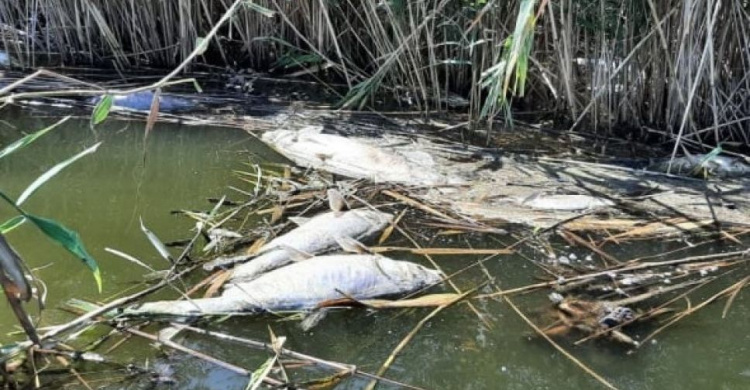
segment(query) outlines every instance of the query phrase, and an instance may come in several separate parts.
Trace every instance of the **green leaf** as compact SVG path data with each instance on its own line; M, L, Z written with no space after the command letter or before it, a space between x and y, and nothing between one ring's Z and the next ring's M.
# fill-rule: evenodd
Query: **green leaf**
M34 182L27 187L17 200L16 203L19 207L23 203L41 186L65 168L79 159L96 151L101 144L100 142L68 159L56 165L37 178Z
M59 223L53 220L25 213L26 218L40 229L44 233L49 237L63 246L67 250L82 260L87 267L91 270L95 279L99 292L102 290L102 282L99 268L96 262L88 253L77 232L71 230Z
M44 129L38 131L34 133L28 135L20 139L9 145L2 150L0 150L0 159L28 145L45 134L66 121L71 117L67 116L54 124Z
M19 215L8 220L4 223L0 225L0 234L5 234L13 230L17 227L24 223L26 219L23 215Z
M203 93L203 91L200 85L197 80L193 80L193 85L195 89L198 93Z
M246 387L246 390L255 390L259 388L263 381L268 375L276 362L277 356L273 356L267 360L257 369L252 373L250 380Z
M106 93L102 98L97 104L94 109L92 114L91 121L92 125L96 125L104 121L108 116L110 111L113 104L113 96Z
M196 50L198 55L201 55L205 53L208 47L208 41L203 37L197 37L196 40Z
M77 232L71 230L59 223L53 220L32 215L26 212L18 206L15 202L2 192L0 192L0 197L8 203L14 208L23 216L30 221L45 234L52 239L60 244L70 252L81 259L84 263L92 272L98 287L100 293L102 289L102 284L100 272L97 263L87 252Z
M154 247L163 258L170 263L175 263L168 249L158 237L144 225L142 218L140 220L140 225L141 229L146 236Z

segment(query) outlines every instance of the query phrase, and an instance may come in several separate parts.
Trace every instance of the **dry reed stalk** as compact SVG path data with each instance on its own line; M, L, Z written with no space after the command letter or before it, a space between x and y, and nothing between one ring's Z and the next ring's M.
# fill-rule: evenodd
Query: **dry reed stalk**
M222 26L220 17L237 4L228 0L186 0L157 2L145 0L7 0L0 3L0 44L22 66L36 66L39 60L55 57L65 65L105 65L120 69L147 66L176 67L195 55L193 50L199 37L205 37L213 43L211 49L196 60L211 64L268 69L289 73L305 68L319 80L343 81L350 89L348 105L360 105L372 100L377 91L385 91L421 111L439 110L448 107L442 99L454 92L470 98L469 110L475 120L490 99L519 99L541 107L555 107L580 123L584 121L608 133L618 126L630 126L635 136L648 136L644 126L663 129L662 139L680 151L682 145L708 149L721 141L750 144L750 51L750 17L744 0L638 1L585 0L541 1L524 0L473 2L458 0L427 0L375 2L306 0L293 2L274 0L243 1L234 17ZM496 73L502 87L517 85L525 97L515 97L511 91L487 89L482 87L492 69L500 70L504 58L509 60L506 71ZM528 37L531 51L519 56L518 37L525 22L537 26ZM498 105L483 113L491 118L504 114L505 108Z

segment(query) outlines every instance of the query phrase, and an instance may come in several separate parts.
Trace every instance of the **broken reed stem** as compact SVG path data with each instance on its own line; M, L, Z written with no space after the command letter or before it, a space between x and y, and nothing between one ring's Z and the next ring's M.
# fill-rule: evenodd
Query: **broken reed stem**
M377 247L369 247L368 249L376 253L391 252L407 252L419 255L486 255L509 254L513 254L514 251L506 249L483 249L461 248L424 248L394 247L387 247L379 246Z
M487 294L478 295L475 299L491 298L501 296L508 295L540 288L553 286L558 284L563 285L570 282L596 278L602 276L606 276L623 272L646 269L663 266L676 265L707 260L713 260L720 259L729 260L748 261L750 258L743 258L748 251L737 251L733 252L690 257L681 259L657 262L637 263L631 266L627 264L613 268L587 274L567 278L562 282L556 280L554 281L543 282Z
M321 366L331 369L340 371L345 370L351 372L356 375L406 388L417 390L421 390L421 388L410 385L360 370L356 366L322 359L285 348L282 348L278 351L283 355L295 359L309 361ZM273 347L267 343L239 337L219 332L188 326L182 324L172 323L171 325L181 329L208 336L215 337L219 339L239 343L254 348L265 350L270 352L274 352Z
M130 328L121 329L126 332L166 346L181 352L185 353L221 367L228 370L244 376L252 377L252 372L240 367L191 349L173 341L160 339L159 337L142 331ZM275 386L284 386L288 384L266 376L263 378L263 382Z
M734 300L741 290L747 286L750 281L750 276L746 276L745 278L735 285L737 287L732 292L727 300L727 302L722 312L722 319L726 318L728 312Z
M118 299L100 307L98 309L90 311L67 323L55 327L40 337L42 341L51 339L63 333L83 325L87 325L89 321L107 312L122 306L133 302L141 298L159 290L168 285L173 281L187 274L200 267L200 264L196 264L146 289L125 297ZM19 344L19 350L23 350L33 346L32 341L26 341ZM5 355L4 358L10 358L10 355Z
M466 302L470 308L477 316L488 328L492 328L492 326L489 322L479 311L471 302ZM421 249L421 247L416 240L413 239L404 229L399 226L395 226L396 229L413 244L416 248ZM444 275L445 273L429 254L422 255L429 260L432 265ZM455 284L450 278L444 280L453 288L455 292L459 294L464 294Z
M738 282L720 291L702 302L696 306L687 308L687 309L680 313L675 315L669 322L660 327L643 339L641 343L637 348L639 348L658 334L664 330L686 317L705 307L709 304L715 301L725 295L733 293L736 289L741 287L748 282L748 276Z
M578 366L588 374L605 386L607 388L616 390L617 388L586 365L568 352L553 340L532 322L507 296L503 296L503 298L516 313L538 334L542 337L567 358Z
M450 302L436 308L421 320L419 322L396 347L389 356L378 371L376 375L381 376L386 372L397 356L415 336L428 321L445 309L464 299L469 295L475 292L478 288L475 288L462 294ZM377 380L373 380L367 385L366 390L373 390L377 383Z
M194 58L202 54L208 44L214 37L227 20L234 14L237 8L243 4L246 0L236 0L206 35L203 39L202 43L197 45L187 57L176 67L168 74L156 82L145 86L123 90L105 90L100 87L94 86L94 90L77 90L33 92L14 94L4 97L0 97L0 102L11 102L15 99L33 97L75 95L99 95L103 94L120 95L125 95L160 88L171 85L188 82L197 83L195 79L189 79L174 81L170 81L178 74L185 69ZM27 82L41 75L51 75L54 73L44 70L40 70L28 77L26 77L0 90L0 95L9 91L25 82ZM55 76L64 80L71 81L91 86L91 84L62 75L55 74Z

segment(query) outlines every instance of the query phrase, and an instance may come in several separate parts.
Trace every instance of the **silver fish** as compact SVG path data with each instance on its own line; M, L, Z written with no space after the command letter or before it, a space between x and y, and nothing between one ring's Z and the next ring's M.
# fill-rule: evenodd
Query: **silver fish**
M548 195L539 193L535 193L530 196L519 200L520 205L536 209L543 210L575 211L580 210L594 209L613 206L614 202L604 198L587 195L578 195L574 194L566 195Z
M367 144L358 140L337 135L320 133L321 128L309 127L299 131L287 130L277 130L262 134L262 140L279 152L299 165L327 171L345 176L371 180L375 182L395 182L413 185L433 185L450 183L451 180L438 172L435 162L429 154L413 152L410 156L383 148Z
M362 300L385 296L402 295L424 287L439 283L442 279L442 273L414 263L395 260L377 255L330 255L317 257L290 265L267 273L250 282L228 285L221 297L183 301L167 301L151 302L125 309L123 314L132 316L143 315L166 315L186 317L204 315L216 315L247 312L302 310L315 308L319 303L328 300L349 297Z
M678 157L671 161L671 169L669 158L651 165L646 170L665 172L670 169L671 173L679 175L693 175L702 176L706 174L719 177L741 177L750 175L750 166L741 159L725 156L716 156L709 158L704 154L698 154L689 156Z
M294 261L294 257L300 252L316 255L339 247L337 238L347 237L359 240L364 240L375 235L393 220L391 215L370 209L357 209L343 212L328 212L320 214L306 221L300 226L285 234L274 239L261 248L258 256L250 261L235 268L231 279L235 282L249 281L263 273L286 265ZM253 256L236 256L228 258L219 258L203 267L207 269L212 269L230 262L243 262L249 260Z

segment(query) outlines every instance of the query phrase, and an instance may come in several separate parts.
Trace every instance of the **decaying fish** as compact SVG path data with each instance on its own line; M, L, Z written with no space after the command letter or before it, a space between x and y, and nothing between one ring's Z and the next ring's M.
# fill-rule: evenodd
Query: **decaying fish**
M216 315L247 312L270 312L290 310L302 310L315 308L320 302L347 297L361 300L385 296L402 295L430 285L439 283L442 279L441 273L414 263L395 260L377 255L331 255L317 257L289 265L264 274L252 281L245 283L237 283L229 285L220 297L182 301L163 301L146 303L125 309L123 314L135 316L140 315L168 315L186 317L205 315Z
M614 202L605 198L588 195L579 195L575 194L565 195L549 195L536 193L518 201L521 205L541 210L548 210L571 211L593 209L613 206Z
M339 247L337 239L341 237L347 237L359 240L365 240L375 235L389 224L392 219L392 215L375 210L362 208L341 212L332 211L320 214L306 221L301 222L300 226L285 234L274 239L261 248L257 257L253 258L247 255L228 257L221 257L205 265L205 269L210 270L253 259L235 268L232 277L233 282L249 281L263 273L288 264L292 262L299 252L310 254L319 254Z
M319 169L354 178L368 179L374 182L391 182L418 185L428 185L445 184L451 181L437 171L437 167L429 154L416 152L407 156L342 136L321 133L319 128L309 127L299 131L285 130L270 131L262 135L262 140L299 165Z
M149 111L155 94L151 91L143 91L125 95L117 95L113 97L113 107L118 108L123 108L132 110L145 111ZM161 94L159 97L159 110L162 112L186 112L200 108L200 104L188 98L170 94ZM88 101L92 104L96 104L103 98L99 97L95 97Z
M708 157L704 154L697 154L689 156L679 157L672 160L671 169L669 158L651 165L646 169L652 171L665 172L669 169L671 173L679 175L704 176L731 177L741 177L750 175L750 165L738 158L734 158L726 156L720 156Z

